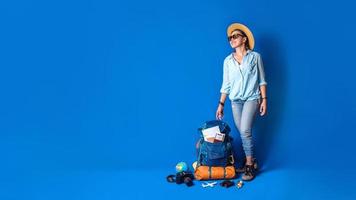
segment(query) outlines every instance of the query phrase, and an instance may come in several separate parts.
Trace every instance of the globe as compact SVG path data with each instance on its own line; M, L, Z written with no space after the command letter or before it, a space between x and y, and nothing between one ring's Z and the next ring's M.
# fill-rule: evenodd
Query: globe
M181 172L189 170L188 169L188 167L186 163L184 162L179 162L176 166L176 172Z

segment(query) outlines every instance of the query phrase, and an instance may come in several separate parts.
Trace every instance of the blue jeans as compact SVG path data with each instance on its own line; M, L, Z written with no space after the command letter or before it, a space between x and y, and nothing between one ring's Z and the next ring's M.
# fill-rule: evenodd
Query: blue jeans
M239 132L241 137L243 149L245 153L246 156L253 156L253 150L252 131L252 127L255 116L259 107L259 99L255 99L257 100L251 100L247 101L243 100L237 100L231 101L232 107L232 111L235 124L238 129Z

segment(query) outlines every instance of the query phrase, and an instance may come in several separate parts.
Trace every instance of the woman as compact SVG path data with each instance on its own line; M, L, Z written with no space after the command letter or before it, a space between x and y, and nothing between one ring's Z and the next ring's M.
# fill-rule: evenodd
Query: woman
M261 117L265 115L267 110L267 103L265 75L262 60L260 54L254 51L254 38L252 33L245 25L238 23L232 23L227 30L228 39L232 48L234 49L234 52L227 56L224 61L223 72L223 82L220 91L221 95L218 107L216 113L216 118L221 120L223 116L223 111L227 95L231 101L233 117L235 124L239 131L242 140L242 144L246 157L246 162L244 168L244 172L242 179L247 181L252 180L255 176L254 159L253 154L252 127L254 119L258 109L259 109Z

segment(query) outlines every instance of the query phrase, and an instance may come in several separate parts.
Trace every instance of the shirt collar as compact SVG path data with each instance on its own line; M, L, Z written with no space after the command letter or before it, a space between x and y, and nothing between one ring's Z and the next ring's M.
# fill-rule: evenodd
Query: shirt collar
M246 51L246 55L244 56L246 56L253 51L249 49ZM230 55L231 55L230 59L234 59L233 52L234 54L234 50Z

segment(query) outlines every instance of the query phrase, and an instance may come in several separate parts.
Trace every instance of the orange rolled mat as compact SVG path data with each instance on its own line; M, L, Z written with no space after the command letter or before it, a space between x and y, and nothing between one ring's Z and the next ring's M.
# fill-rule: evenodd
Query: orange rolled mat
M230 179L235 178L235 170L234 166L220 167L201 166L200 166L198 167L197 167L194 173L196 179L199 180L220 179Z

